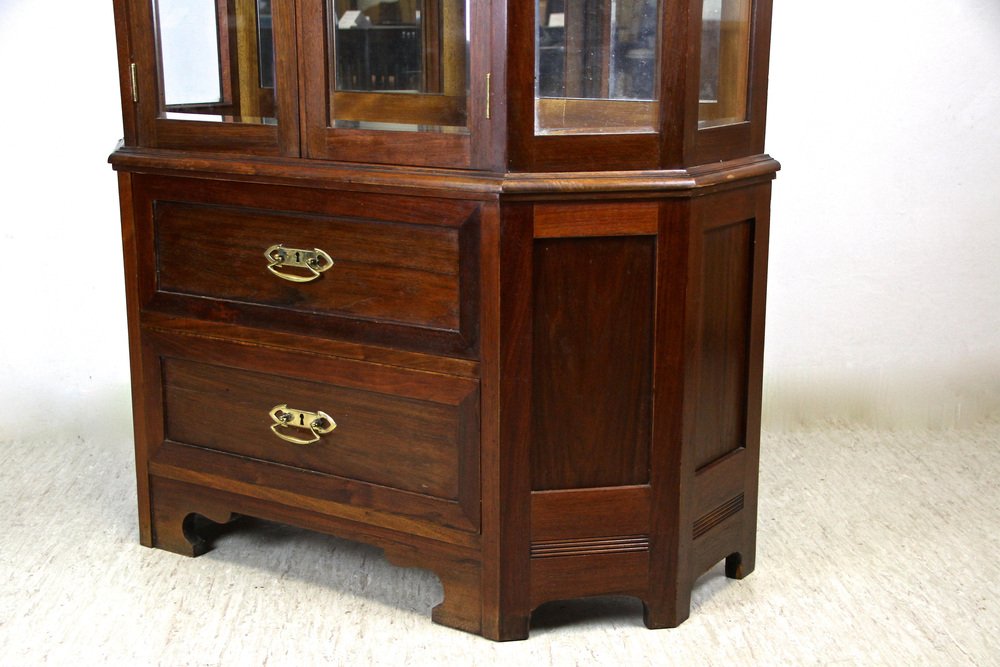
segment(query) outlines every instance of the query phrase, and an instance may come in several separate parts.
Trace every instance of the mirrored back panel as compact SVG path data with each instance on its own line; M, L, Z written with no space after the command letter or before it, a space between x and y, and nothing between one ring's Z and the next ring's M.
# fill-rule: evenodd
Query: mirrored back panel
M161 85L161 118L241 123L275 124L277 116L275 97L275 61L270 0L152 0L156 24L158 65Z

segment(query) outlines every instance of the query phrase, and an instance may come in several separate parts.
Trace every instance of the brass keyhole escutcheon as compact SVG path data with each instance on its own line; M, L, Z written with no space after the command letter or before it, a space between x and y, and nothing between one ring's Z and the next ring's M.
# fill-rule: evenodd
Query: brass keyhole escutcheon
M291 409L285 403L273 407L269 414L274 422L271 426L272 432L284 441L294 444L307 445L317 442L325 435L333 431L337 426L336 422L327 414L321 411L314 412ZM312 435L308 438L300 437L293 434L297 431L306 430Z
M311 282L319 278L321 274L333 266L334 262L328 253L318 248L313 248L312 250L292 248L286 248L281 244L277 244L268 248L264 254L268 261L267 269L273 274L287 281L300 283ZM282 271L287 267L306 270L306 274Z

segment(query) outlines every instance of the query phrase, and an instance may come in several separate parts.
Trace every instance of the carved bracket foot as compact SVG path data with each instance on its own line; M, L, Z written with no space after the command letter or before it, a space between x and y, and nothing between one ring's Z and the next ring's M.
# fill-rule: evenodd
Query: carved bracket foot
M386 558L393 564L400 567L413 567L432 571L440 579L444 592L444 600L432 609L432 620L438 624L476 634L483 634L480 564L471 558L463 558L450 555L430 553L401 545L385 547Z
M211 549L212 541L221 531L222 525L232 523L238 515L198 498L196 494L186 493L178 489L172 489L170 484L161 483L155 485L152 497L152 544L147 545L181 555L195 557L204 553Z

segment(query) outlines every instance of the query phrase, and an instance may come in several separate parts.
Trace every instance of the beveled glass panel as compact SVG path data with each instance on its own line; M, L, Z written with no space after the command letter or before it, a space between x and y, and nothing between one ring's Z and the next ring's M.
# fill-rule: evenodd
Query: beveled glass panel
M750 33L751 0L704 0L702 29L699 127L704 128L741 122L747 120L747 101Z
M163 96L162 117L169 119L276 124L273 35L271 25L271 0L154 0L157 29L159 64Z
M609 133L647 132L654 129L658 115L658 67L657 62L660 8L658 0L536 0L536 134Z
M333 36L331 71L331 125L338 128L414 131L467 132L468 83L469 77L468 8L466 0L328 0L328 39Z

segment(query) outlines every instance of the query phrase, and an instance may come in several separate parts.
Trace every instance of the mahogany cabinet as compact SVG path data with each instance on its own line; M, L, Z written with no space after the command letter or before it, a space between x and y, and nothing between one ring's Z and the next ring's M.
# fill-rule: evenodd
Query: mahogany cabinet
M379 545L393 563L430 569L442 579L445 600L432 613L436 622L499 640L526 638L532 609L550 600L612 594L640 597L649 628L676 626L687 617L695 578L724 558L728 576L740 579L754 568L761 383L770 186L779 165L763 152L771 0L115 0L125 137L110 159L119 176L131 353L141 543L194 557L209 548L213 526L246 514Z

